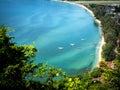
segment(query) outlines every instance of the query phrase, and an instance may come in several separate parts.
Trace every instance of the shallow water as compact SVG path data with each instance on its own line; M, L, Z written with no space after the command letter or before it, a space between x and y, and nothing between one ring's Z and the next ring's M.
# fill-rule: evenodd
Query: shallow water
M47 0L0 0L0 24L4 24L11 27L15 29L15 33L10 33L15 37L14 41L18 43L19 45L24 44L30 44L35 45L38 50L38 52L35 58L35 62L38 63L48 63L48 65L52 65L56 67L61 68L65 71L70 75L74 75L85 72L87 69L92 70L93 67L95 67L97 62L98 46L100 39L100 32L99 27L94 24L94 19L91 14L87 12L84 8L73 5L66 3L58 2Z

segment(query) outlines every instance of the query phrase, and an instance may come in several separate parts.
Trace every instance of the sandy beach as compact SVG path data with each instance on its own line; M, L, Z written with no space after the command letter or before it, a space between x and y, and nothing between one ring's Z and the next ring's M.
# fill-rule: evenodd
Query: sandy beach
M102 36L99 48L98 56L98 60L97 67L99 67L99 64L102 59L102 54L101 56L102 50L102 46L105 44L104 37Z

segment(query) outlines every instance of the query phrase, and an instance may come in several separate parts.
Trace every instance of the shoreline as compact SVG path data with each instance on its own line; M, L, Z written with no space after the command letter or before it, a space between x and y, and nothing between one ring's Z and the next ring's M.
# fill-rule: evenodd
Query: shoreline
M62 2L74 5L78 6L83 8L93 16L95 20L94 20L97 24L98 22L98 24L100 27L101 28L101 21L97 19L96 18L94 14L91 10L84 6L84 5L71 2L67 1L59 1L57 2ZM98 51L98 55L97 53L98 57L97 61L98 59L96 66L94 67L99 67L99 63L100 63L102 59L102 54L101 56L102 50L102 46L105 44L104 37L102 34L102 31L100 31L101 33L101 38L99 47ZM102 29L100 29L100 30L101 30Z
M102 47L105 43L104 38L102 35L101 39L98 51L98 58L97 67L99 67L99 64L102 60L102 53L101 55L102 51Z

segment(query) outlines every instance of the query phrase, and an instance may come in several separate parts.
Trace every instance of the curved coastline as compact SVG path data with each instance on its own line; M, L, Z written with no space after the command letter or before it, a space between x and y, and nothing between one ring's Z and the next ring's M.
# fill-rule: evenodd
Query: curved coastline
M76 5L83 8L93 16L95 21L99 26L101 28L101 21L97 19L96 18L93 12L83 5L81 4L77 4L72 2L66 1L56 1L58 2L62 2L71 4ZM98 60L96 66L97 67L99 67L99 63L100 63L102 59L101 56L102 58L101 52L102 54L102 46L105 44L104 37L102 34L102 31L100 31L101 33L101 37L100 42L98 46L99 46L98 50L98 54L96 55L98 55L98 59L96 60ZM100 30L101 30L102 29L100 29Z

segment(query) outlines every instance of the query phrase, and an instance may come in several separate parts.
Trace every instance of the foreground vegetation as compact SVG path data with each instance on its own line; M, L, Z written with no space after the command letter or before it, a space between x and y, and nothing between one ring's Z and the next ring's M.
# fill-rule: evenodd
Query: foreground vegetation
M12 90L16 89L21 90L67 90L120 90L120 57L119 52L117 55L114 51L115 47L120 53L120 49L119 44L115 42L119 39L120 35L120 30L119 32L120 26L116 22L116 18L110 18L114 16L111 14L106 14L105 7L106 6L97 6L92 4L92 5L87 6L94 11L96 18L100 19L102 21L103 35L104 35L106 44L103 48L103 57L108 61L115 59L114 62L115 67L113 68L109 67L109 66L106 61L101 61L100 63L100 67L95 68L92 72L87 72L83 74L73 77L68 76L66 73L61 71L61 69L50 67L45 64L39 63L41 64L35 64L33 60L34 57L37 51L37 50L34 46L30 45L29 46L25 45L21 45L21 46L18 45L14 42L12 42L13 37L8 34L8 32L12 30L11 29L7 27L3 26L0 26L0 90ZM119 9L116 9L115 13L117 13Z

